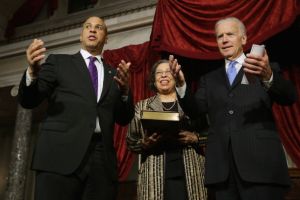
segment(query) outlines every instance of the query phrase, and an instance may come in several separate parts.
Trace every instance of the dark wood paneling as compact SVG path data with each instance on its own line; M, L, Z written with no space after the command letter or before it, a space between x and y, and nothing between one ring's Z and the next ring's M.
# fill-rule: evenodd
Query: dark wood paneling
M12 88L10 85L10 87L6 87L0 88L0 123L1 127L6 126L14 126L15 121L16 117L17 109L17 98L12 96L10 92Z
M300 169L298 168L292 168L288 170L290 171L289 172L292 182L291 190L288 193L285 199L288 200L300 200Z
M121 182L119 185L118 195L117 200L136 200L136 181L123 181L125 182Z

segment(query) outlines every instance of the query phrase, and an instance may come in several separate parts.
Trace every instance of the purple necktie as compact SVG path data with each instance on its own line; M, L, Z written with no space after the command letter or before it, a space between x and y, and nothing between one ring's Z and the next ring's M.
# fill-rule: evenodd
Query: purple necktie
M98 74L97 69L95 63L94 63L97 59L96 57L90 56L89 58L90 60L88 68L89 70L92 81L96 96L97 98L98 88Z

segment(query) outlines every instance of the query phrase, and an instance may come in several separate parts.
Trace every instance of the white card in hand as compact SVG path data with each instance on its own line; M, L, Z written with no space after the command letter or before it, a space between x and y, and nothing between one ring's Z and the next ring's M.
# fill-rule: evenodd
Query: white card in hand
M266 46L262 45L253 44L251 49L250 54L258 56L263 56L264 51L265 47Z

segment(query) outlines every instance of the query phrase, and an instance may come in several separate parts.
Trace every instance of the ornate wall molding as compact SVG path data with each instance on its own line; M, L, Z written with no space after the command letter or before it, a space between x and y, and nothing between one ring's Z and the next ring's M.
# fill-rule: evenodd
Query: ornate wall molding
M155 10L155 6L145 8L120 14L117 16L104 18L108 27L108 44L105 45L104 49L113 49L132 44L139 44L149 40ZM25 54L26 48L32 40L32 38L8 44L0 46L0 87L15 85L17 86L27 65ZM47 50L47 55L53 53L74 53L78 51L80 47L79 38L81 27L76 27L72 28L68 27L67 30L54 33L49 33L40 37L45 43ZM91 15L90 12L81 18L85 18Z
M41 20L25 26L16 27L15 31L15 35L11 38L9 42L13 42L20 41L33 38L55 33L69 30L80 27L82 23L86 18L88 16L98 16L104 18L105 20L121 16L126 16L133 13L139 13L143 11L148 9L155 8L156 4L156 0L144 0L140 1L132 0L122 0L124 1L117 0L107 4L103 4L99 3L96 7L83 11L70 14L65 13L63 16L63 14L55 15L49 19Z

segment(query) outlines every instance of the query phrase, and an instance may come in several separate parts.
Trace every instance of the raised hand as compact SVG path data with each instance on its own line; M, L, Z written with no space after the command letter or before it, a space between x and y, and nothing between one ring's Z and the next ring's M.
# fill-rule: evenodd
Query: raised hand
M169 58L169 62L170 68L174 77L175 77L176 83L177 86L180 87L184 85L185 81L184 75L181 69L181 64L180 66L177 60L178 59L175 59L173 55L170 55Z
M114 78L117 82L120 89L123 95L127 95L129 91L129 84L130 76L129 69L131 64L132 63L128 62L127 63L123 60L122 59L118 66L117 71L116 77L115 75Z
M29 65L29 68L28 68L30 76L36 76L40 70L40 61L45 58L46 47L45 49L44 44L44 43L42 40L38 39L34 39L32 43L29 46L26 51L27 61Z
M247 57L244 62L243 64L245 73L256 75L262 80L265 81L271 80L270 79L272 75L272 70L269 63L269 59L266 51L265 49L263 56L259 56L251 54L250 53L246 55Z

